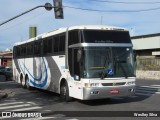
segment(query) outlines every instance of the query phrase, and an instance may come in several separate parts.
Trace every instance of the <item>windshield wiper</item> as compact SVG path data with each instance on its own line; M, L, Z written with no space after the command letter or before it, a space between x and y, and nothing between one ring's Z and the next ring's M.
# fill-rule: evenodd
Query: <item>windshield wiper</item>
M105 73L106 67L106 63L108 62L107 57L108 59L107 55L104 63L104 66L102 67L104 67L102 71L101 76L101 77L99 78L104 79L106 75Z
M105 67L101 74L101 77L99 78L104 79L106 74L105 73Z
M123 72L126 79L128 78L127 72L126 72L124 68L120 62L118 62L119 66L121 67L122 71Z

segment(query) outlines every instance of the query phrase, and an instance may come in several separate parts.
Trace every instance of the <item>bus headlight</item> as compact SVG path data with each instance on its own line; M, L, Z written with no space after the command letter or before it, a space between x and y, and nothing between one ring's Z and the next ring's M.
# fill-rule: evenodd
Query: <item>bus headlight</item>
M87 87L99 87L101 85L98 83L85 83L84 86Z
M130 81L129 83L128 81L126 85L135 85L135 81Z
M99 83L90 83L90 86L93 87L98 87L99 85Z

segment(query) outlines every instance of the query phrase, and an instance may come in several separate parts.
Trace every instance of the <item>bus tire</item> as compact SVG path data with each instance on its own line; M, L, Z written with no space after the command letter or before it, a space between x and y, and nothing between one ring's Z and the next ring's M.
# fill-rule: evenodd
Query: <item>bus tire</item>
M26 88L29 90L31 90L31 86L29 84L29 79L27 75L25 80Z
M61 100L62 100L66 102L70 102L72 99L69 95L69 90L67 82L65 82L61 85L60 90L60 94Z
M21 85L25 90L26 86L26 83L24 79L22 74L21 73L20 78Z

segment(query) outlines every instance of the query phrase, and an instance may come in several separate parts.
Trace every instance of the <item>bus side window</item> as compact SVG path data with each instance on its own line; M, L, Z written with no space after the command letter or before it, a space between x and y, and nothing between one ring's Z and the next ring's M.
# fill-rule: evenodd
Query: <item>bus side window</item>
M52 38L51 37L47 39L47 53L52 53Z
M44 39L43 42L43 55L46 55L47 53L47 39Z
M58 53L59 51L58 47L59 45L59 37L57 35L54 39L54 53Z
M16 57L20 57L20 47L18 45L16 48Z
M65 35L61 35L63 36L60 36L59 41L59 52L64 52L65 50Z
M35 56L39 56L41 53L41 41L36 41L34 44L34 54Z
M26 52L26 56L29 57L33 56L33 43L28 43L27 45Z

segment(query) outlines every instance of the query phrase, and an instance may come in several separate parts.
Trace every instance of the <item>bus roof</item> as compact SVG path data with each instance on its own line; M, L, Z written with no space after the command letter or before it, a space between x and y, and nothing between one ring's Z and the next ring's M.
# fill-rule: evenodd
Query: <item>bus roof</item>
M73 26L68 28L68 30L81 29L94 29L97 30L95 29L100 30L118 30L129 31L125 28L112 26L96 25L81 25L79 26Z
M44 33L39 35L34 38L29 39L25 41L20 42L16 42L14 45L14 46L19 45L33 41L43 38L44 38L54 35L61 33L63 33L67 31L68 29L68 31L73 30L80 29L80 30L84 29L88 30L86 29L91 30L109 30L124 31L128 31L128 29L120 27L111 26L97 25L78 25L80 26L75 26L63 28L56 29L52 31Z

